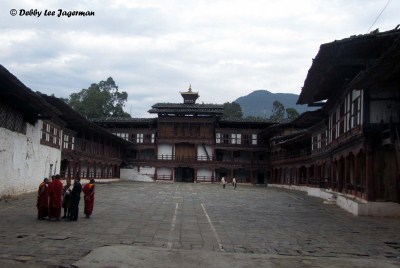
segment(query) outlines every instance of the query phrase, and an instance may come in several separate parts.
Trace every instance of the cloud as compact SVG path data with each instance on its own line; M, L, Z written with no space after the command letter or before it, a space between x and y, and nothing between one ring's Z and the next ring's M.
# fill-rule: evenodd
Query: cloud
M175 0L133 1L129 0L41 1L24 0L20 1L5 1L0 18L0 62L30 88L61 97L67 97L71 94L109 77L113 77L120 89L129 93L129 100L124 109L137 117L154 117L146 112L157 102L182 102L179 92L186 90L190 84L200 95L199 102L218 103L230 102L257 89L265 89L275 92L286 92L299 94L308 70L321 44L359 34L365 34L387 2L386 0L334 0L330 1L314 0L297 1L283 0L278 1L262 0L215 0L183 1ZM11 16L8 11L13 8L18 9L59 10L87 10L96 12L94 17L31 17ZM391 1L371 30L378 28L382 31L393 29L398 23L399 1Z

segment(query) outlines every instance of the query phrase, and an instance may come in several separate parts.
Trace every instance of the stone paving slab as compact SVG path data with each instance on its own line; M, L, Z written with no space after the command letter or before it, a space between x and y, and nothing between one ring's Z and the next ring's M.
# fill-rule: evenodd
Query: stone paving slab
M182 260L178 258L177 262L186 262L185 255L202 255L204 259L221 257L221 261L231 257L239 262L243 254L243 259L260 258L268 263L272 259L278 264L285 263L286 259L295 261L302 260L312 261L311 265L305 263L303 267L318 267L316 261L348 259L357 263L400 265L400 218L355 217L334 205L324 205L321 199L308 196L304 193L282 189L257 186L241 185L235 190L230 187L223 189L219 184L121 182L115 182L108 184L97 184L96 189L95 206L93 215L89 220L83 217L83 203L80 204L80 219L76 222L58 222L40 221L36 219L35 193L25 194L0 203L0 267L69 267L103 247L110 248L122 245L144 252L160 250L161 254L174 254L181 251ZM163 267L163 258L158 265L153 267Z
M394 261L367 259L341 258L328 257L324 258L283 256L263 254L225 253L210 251L166 249L162 248L131 246L117 245L97 248L77 262L71 266L82 268L115 267L192 267L238 268L259 267L280 267L301 268L305 267L328 268L342 267L343 268L392 268L399 267L399 263Z

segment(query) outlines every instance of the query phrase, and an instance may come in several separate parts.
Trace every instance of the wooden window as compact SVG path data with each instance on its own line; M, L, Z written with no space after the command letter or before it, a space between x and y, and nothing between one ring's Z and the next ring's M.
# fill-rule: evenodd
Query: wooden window
M41 131L41 144L47 145L52 147L59 148L61 147L61 130L47 122L43 122L43 125Z
M345 126L345 104L343 101L340 106L338 116L337 115L339 131L338 136L339 137L344 134Z
M218 145L221 141L221 137L220 139L221 135L220 133L216 133L216 142Z
M236 144L241 144L241 134L236 134Z
M231 134L231 144L241 144L241 134Z
M46 133L45 131L46 135L46 139L45 137L46 141L46 142L50 142L50 134L51 128L49 124L46 124Z
M361 123L361 95L360 91L358 91L354 90L352 93L351 112L351 127L353 128L360 125Z
M335 140L336 138L336 113L333 113L330 118L330 140L331 142Z
M326 147L327 143L327 139L326 135L327 137L326 131L325 131L320 134L321 136L321 148L322 148Z
M69 136L65 134L64 133L63 144L63 149L68 149L69 140Z
M312 149L313 151L317 149L318 148L317 143L317 136L313 136L312 139Z
M321 147L321 136L320 132L317 136L317 148L320 149Z
M143 133L140 133L136 134L136 142L139 143L143 143Z
M257 134L252 134L252 145L257 145Z
M345 132L348 132L351 128L351 94L353 93L349 93L346 98L346 112L345 110L346 115L345 130Z
M26 134L26 124L23 118L23 114L16 110L12 108L1 103L0 104L0 127L2 127L19 133Z
M248 134L242 134L242 141L244 145L249 145L251 144L250 139L250 135Z
M129 140L129 133L112 133L115 135L123 139L128 140Z
M228 134L223 134L223 143L225 144L229 144L230 142L230 135Z
M152 134L150 133L146 133L148 134L144 134L144 143L151 143L152 139Z
M55 128L53 130L54 133L53 138L53 144L57 144L58 142L57 143L58 139L57 138L58 134L58 130L59 129Z

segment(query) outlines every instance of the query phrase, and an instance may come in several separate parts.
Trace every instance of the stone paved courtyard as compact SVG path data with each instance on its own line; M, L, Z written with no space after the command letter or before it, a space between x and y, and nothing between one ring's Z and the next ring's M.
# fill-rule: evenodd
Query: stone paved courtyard
M268 254L284 256L352 258L356 259L389 261L400 266L400 218L355 217L334 205L324 205L321 199L306 196L305 193L261 186L239 185L235 191L229 184L225 190L218 184L115 182L114 182L109 184L97 184L93 217L87 220L83 216L83 205L81 200L79 221L75 222L56 222L40 221L36 219L35 193L25 194L9 200L0 202L0 267L29 267L69 267L96 248L108 245L129 245L170 249L233 253L258 254Z

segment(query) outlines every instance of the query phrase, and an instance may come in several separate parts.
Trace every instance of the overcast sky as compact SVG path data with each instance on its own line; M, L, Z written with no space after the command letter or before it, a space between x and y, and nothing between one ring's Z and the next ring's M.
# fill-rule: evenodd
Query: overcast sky
M0 63L32 90L63 97L106 79L111 76L122 91L127 91L129 96L125 109L135 117L155 117L147 112L153 104L160 102L183 102L179 92L187 90L191 83L193 90L200 92L198 102L221 104L232 101L255 90L264 89L276 93L281 92L299 94L311 64L321 44L368 32L378 28L382 31L392 30L400 23L400 0L391 0L377 21L372 25L389 0L208 0L142 0L88 0L66 1L0 0L1 5L0 24ZM64 11L93 11L95 16L77 17L57 16L60 8ZM42 12L41 16L21 16L22 9L28 11L32 9ZM46 11L55 11L55 16L43 16ZM16 9L17 15L11 16L11 9Z

